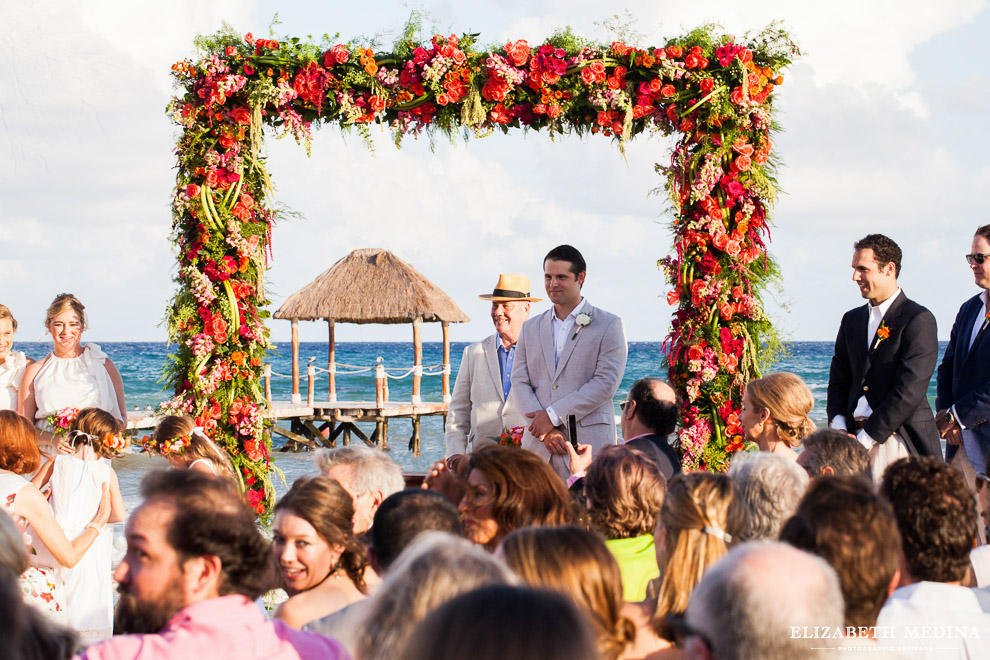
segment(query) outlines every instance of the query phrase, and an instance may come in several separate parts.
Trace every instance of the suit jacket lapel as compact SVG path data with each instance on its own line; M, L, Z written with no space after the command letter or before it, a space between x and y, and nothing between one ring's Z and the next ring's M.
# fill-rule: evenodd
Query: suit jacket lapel
M963 362L969 359L970 356L977 353L977 348L985 341L989 329L985 329L977 336L971 347L969 345L973 327L984 308L982 298L978 296L973 302L972 307L967 313L963 324L961 336L959 338L963 344Z
M503 390L498 358L498 348L500 340L497 332L493 337L486 341L484 350L486 361L493 385L501 400L504 400Z
M556 366L554 344L554 339L551 321L554 310L553 305L540 319L539 333L545 362L552 381L556 373Z

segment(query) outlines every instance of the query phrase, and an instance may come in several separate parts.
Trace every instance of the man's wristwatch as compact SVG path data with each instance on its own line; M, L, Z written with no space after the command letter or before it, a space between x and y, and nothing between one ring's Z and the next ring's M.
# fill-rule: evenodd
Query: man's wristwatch
M951 408L945 409L945 418L949 427L957 424L957 421L954 416Z

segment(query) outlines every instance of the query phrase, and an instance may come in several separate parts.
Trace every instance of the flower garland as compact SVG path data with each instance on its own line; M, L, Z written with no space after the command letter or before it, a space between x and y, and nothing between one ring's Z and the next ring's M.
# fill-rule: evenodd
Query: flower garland
M265 429L260 367L269 344L264 279L276 215L261 145L266 125L309 148L313 123L333 123L366 133L369 122L386 125L398 141L423 132L473 130L478 136L518 128L599 135L623 142L642 132L681 135L669 167L661 168L674 209L675 254L661 262L674 289L667 299L679 307L666 343L671 380L686 401L680 438L685 467L724 467L726 453L738 447L741 386L758 372L757 349L773 332L760 303L762 290L776 272L767 252L769 211L775 195L771 133L772 92L797 49L784 32L772 26L743 45L707 26L660 46L640 50L616 41L606 45L586 43L564 30L537 47L521 39L487 51L475 49L477 35L435 36L423 45L412 21L392 53L377 53L360 45L253 38L224 32L197 41L203 56L172 66L179 93L169 105L169 115L183 129L177 145L178 171L173 197L173 241L178 251L177 290L168 315L169 337L176 347L165 377L177 394L161 406L161 414L190 414L228 453L248 488L246 496L260 514L269 511L274 495L270 477L270 440Z

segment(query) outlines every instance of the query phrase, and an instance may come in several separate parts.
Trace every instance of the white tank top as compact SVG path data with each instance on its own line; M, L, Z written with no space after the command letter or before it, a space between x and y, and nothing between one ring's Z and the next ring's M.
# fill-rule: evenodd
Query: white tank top
M68 407L80 408L95 407L107 411L120 420L124 418L119 408L115 389L105 365L107 357L96 344L87 344L80 356L73 358L60 358L50 354L33 381L37 408L35 424L42 428L46 417Z

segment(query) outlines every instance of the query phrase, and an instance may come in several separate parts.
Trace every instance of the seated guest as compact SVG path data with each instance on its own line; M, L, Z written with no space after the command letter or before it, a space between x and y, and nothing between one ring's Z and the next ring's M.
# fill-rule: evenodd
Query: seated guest
M974 498L961 473L937 457L912 457L898 460L887 467L879 491L892 506L901 538L900 579L898 586L880 612L877 623L883 627L893 627L893 636L880 639L881 645L897 646L896 651L909 658L990 658L990 615L983 611L975 591L959 585L969 569L969 554L976 534L977 516ZM927 627L940 638L928 640L908 639L920 627ZM945 634L960 629L973 632L964 636Z
M694 590L684 619L672 621L685 648L685 657L690 659L747 660L816 660L832 656L827 647L837 645L835 641L815 635L814 630L834 631L842 626L843 602L838 580L833 570L823 559L781 543L746 543L734 549L710 567Z
M657 465L643 454L626 446L605 446L594 459L584 480L584 495L591 527L604 536L606 545L618 562L622 577L622 597L624 601L637 602L644 600L648 583L659 575L653 533L666 489L666 482Z
M367 589L364 578L366 562L364 549L353 534L353 510L351 496L335 480L321 476L298 478L274 508L272 555L282 574L282 584L290 598L280 605L274 616L297 628L309 622L324 617L366 597Z
M670 647L675 638L667 622L668 615L681 615L686 609L691 593L701 576L709 565L727 552L730 545L744 534L746 521L745 507L732 482L726 475L700 472L678 474L671 482L657 521L655 535L660 577L655 590L656 598L627 606L626 611L637 624L637 639L631 657L640 657Z
M751 381L746 386L740 418L746 440L755 442L761 451L781 454L793 460L798 458L794 448L800 445L803 438L815 430L815 424L807 417L814 406L814 397L802 378L792 373L782 372Z
M601 660L617 660L624 657L625 650L634 640L636 632L635 623L622 613L622 583L618 564L596 533L574 526L563 526L551 528L525 528L514 531L503 541L500 551L509 567L526 584L535 588L546 588L560 593L570 599L586 616L596 640Z
M427 616L417 628L397 660L508 660L601 660L595 648L593 637L584 618L568 599L553 591L505 586L487 586L454 598Z
M406 488L401 468L392 458L380 450L365 446L350 445L336 448L324 448L317 451L315 457L317 469L323 474L338 481L353 498L354 514L354 534L363 534L370 528L376 511L385 498Z
M190 469L150 472L142 482L143 503L129 516L126 526L127 551L113 578L118 581L120 594L115 625L116 636L88 647L78 660L185 658L237 658L241 660L346 659L347 655L338 642L310 632L296 631L280 620L269 621L253 601L268 590L273 578L269 547L255 523L255 515L242 503L235 488L226 481Z
M460 512L465 534L468 539L493 551L508 533L520 527L543 525L561 525L573 522L574 506L564 484L547 462L533 452L511 446L488 444L473 451L469 458L467 489L458 507Z
M780 533L780 540L823 558L837 573L845 604L844 624L847 630L855 630L864 647L876 647L876 621L881 608L899 579L898 558L901 543L896 521L889 504L874 492L871 478L864 472L856 476L836 477L822 477L813 481L794 515L784 525ZM855 439L849 438L861 451L866 466L866 451ZM847 639L843 645L848 646L854 642Z
M407 489L389 496L377 510L370 533L371 545L368 549L369 564L380 576L387 572L400 553L420 535L428 531L441 531L459 537L463 537L463 530L456 507L442 496L429 490L417 489Z
M428 614L456 596L484 586L515 583L515 578L503 562L470 542L441 532L427 532L414 541L396 561L376 595L363 603L363 612L348 632L356 637L355 656L361 660L393 660L406 648L416 627Z
M368 565L380 576L384 577L402 551L421 535L430 531L445 532L457 537L464 537L457 509L451 502L441 495L432 491L420 489L408 489L389 495L375 513L374 523L369 533L371 544L367 549ZM353 605L305 625L304 629L312 630L325 635L342 639L351 633L360 614L354 610L367 601L359 601Z
M740 452L733 458L727 474L734 481L747 508L748 528L745 540L775 540L783 523L794 513L809 484L808 474L790 458L767 452L752 453Z
M820 429L806 437L802 444L803 448L797 459L797 463L805 469L811 479L815 479L821 476L860 476L872 482L872 474L869 464L869 453L857 439L844 431L833 429Z
M669 481L673 476L681 471L680 461L676 453L668 444L667 439L675 430L679 417L679 409L676 393L668 384L658 378L643 378L633 384L624 403L620 405L621 411L621 428L625 446L641 451L657 463L665 479Z

